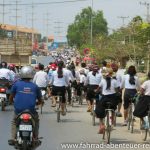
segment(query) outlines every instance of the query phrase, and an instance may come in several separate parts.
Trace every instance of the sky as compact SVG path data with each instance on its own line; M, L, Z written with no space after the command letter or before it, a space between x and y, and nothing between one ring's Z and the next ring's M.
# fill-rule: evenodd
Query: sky
M59 40L62 41L66 40L65 35L66 37L67 29L68 25L74 22L75 16L80 13L83 8L87 8L88 6L92 6L92 0L84 0L73 2L66 2L69 1L76 1L74 0L21 0L17 0L19 4L26 4L43 3L49 2L49 4L47 4L33 5L33 12L32 9L32 5L18 5L18 9L17 14L18 12L17 24L22 26L31 27L33 22L33 27L39 31L44 36L50 35L54 35L54 38ZM150 0L93 0L93 10L95 11L99 10L103 11L104 17L108 23L108 26L110 30L120 28L123 24L123 20L119 17L124 16L122 17L127 17L125 20L125 25L127 25L132 19L134 17L138 15L142 17L144 19L146 19L146 13L147 13L145 5L141 5L140 2L144 3L145 2L150 3ZM16 23L16 17L15 19L16 13L16 7L15 5L11 5L11 6L6 5L4 8L5 8L4 23L8 24L12 24L15 25ZM4 4L16 4L15 0L4 0L0 0L0 4L6 3ZM3 20L3 9L2 5L0 5L0 21L2 24ZM33 17L34 19L32 23L32 11L33 13ZM56 3L58 2L63 2L61 3ZM55 4L53 3L51 2L55 2Z

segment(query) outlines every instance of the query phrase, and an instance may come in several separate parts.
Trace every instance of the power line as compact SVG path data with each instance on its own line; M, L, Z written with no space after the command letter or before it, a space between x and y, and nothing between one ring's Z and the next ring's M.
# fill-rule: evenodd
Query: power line
M140 1L140 5L142 5L146 6L147 12L146 16L146 20L149 24L150 20L150 11L149 13L150 9L150 3L144 2L145 3L141 2Z
M79 2L86 1L90 1L88 0L71 0L73 1L69 0L65 0L67 1L62 1L52 2L48 2L38 3L34 3L34 5L41 5L54 4L67 3ZM21 3L23 4L18 4L18 5L22 6L29 5L33 5L30 3ZM16 4L7 4L9 3L5 4L5 6L11 6ZM4 4L0 4L0 6L2 5Z
M124 28L125 24L125 19L129 18L129 16L119 16L118 18L122 19L122 25Z

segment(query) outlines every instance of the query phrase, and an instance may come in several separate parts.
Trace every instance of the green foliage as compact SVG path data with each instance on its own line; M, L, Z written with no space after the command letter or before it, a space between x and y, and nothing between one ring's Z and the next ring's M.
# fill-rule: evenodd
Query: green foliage
M93 37L94 37L99 34L106 35L108 34L107 23L103 16L103 12L102 11L98 11L96 12L92 11L91 7L90 7L83 9L82 12L75 17L74 23L73 23L70 25L69 25L67 33L67 37L69 45L78 47L79 48L83 45L89 45L91 38L91 19L92 17L92 22L93 28L92 32Z

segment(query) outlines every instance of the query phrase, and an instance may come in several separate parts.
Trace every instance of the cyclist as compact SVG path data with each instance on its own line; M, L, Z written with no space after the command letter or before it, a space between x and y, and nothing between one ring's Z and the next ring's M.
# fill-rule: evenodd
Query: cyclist
M113 78L113 70L111 68L107 68L103 74L103 78L100 83L97 89L95 90L98 91L101 89L102 93L102 97L101 99L96 106L96 108L95 112L97 117L100 118L100 128L98 133L101 134L103 133L105 127L104 124L103 119L105 116L106 102L111 102L112 106L110 107L115 110L117 106L118 102L116 99L117 88L118 88L117 80Z
M143 96L141 98L138 102L136 106L135 107L134 113L133 111L134 116L141 118L141 119L143 122L143 128L145 125L145 121L144 123L143 117L145 117L147 115L148 107L150 104L150 72L148 72L148 80L144 82L141 86L140 92Z
M69 77L67 73L63 68L64 67L64 63L63 61L59 61L57 65L58 65L58 66L57 70L53 72L52 77L51 83L52 87L52 94L53 96L57 96L59 93L61 97L62 96L61 108L62 110L62 115L65 115L66 114L65 109L66 103L66 99L65 95L66 91L66 86L69 85Z
M11 90L10 101L13 101L13 97L14 99L14 107L15 111L14 112L14 116L11 127L11 133L12 139L8 140L8 142L10 145L14 145L16 137L15 138L16 132L16 121L15 119L19 113L20 113L27 109L31 111L34 116L35 122L36 123L35 130L35 139L38 139L39 120L38 114L35 109L36 101L38 98L38 103L40 104L42 102L41 99L42 98L40 90L37 85L36 85L30 81L33 78L34 74L33 68L29 66L25 66L21 68L20 74L21 80L17 81L13 86Z
M44 90L47 91L49 96L50 96L50 91L48 87L49 80L48 76L46 72L44 72L44 65L39 63L38 68L39 66L39 71L37 72L36 73L33 79L33 83L35 83L39 88Z
M121 125L126 126L127 126L128 112L128 108L130 103L130 99L134 97L136 95L137 91L140 87L140 85L138 77L136 75L136 71L135 66L131 66L133 65L129 66L128 70L126 75L124 75L120 88L122 89L125 88L124 95L124 123Z
M118 85L118 89L120 90L120 86L122 81L122 76L119 74L118 69L118 65L114 63L111 64L111 69L112 67L114 74L115 72L114 77L117 81ZM122 93L120 92L119 94L119 91L117 96L118 102L118 110L116 114L116 116L121 117L122 117L122 115L120 111L121 111L122 101Z
M87 112L91 112L92 111L93 101L94 96L95 98L95 94L94 90L97 89L98 86L102 79L102 75L99 71L99 67L97 65L93 65L93 67L92 71L88 73L86 81L86 85L88 86L87 91L87 95L86 100L87 98L88 107Z

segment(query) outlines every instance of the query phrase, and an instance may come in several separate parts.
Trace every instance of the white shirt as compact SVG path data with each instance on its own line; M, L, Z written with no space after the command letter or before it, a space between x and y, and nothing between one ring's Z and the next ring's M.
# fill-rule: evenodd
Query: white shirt
M69 77L66 71L65 70L64 68L63 71L63 77L62 78L58 78L58 75L57 70L53 72L52 77L52 79L51 84L55 86L61 87L64 86L68 86L69 84Z
M8 69L6 68L1 68L0 71L0 78L4 78L9 80L12 81L13 81L14 77L13 73Z
M47 86L49 79L47 73L43 71L40 71L36 72L36 73L33 79L33 83L34 83L39 87L47 87Z
M130 78L129 74L125 74L127 75L124 75L121 85L121 88L130 89L139 89L140 88L140 84L139 80L137 76L134 76L135 80L135 85L131 85L129 82L129 78Z
M82 74L80 74L79 76L80 80L79 78L80 82L81 83L85 83L86 81L86 76Z
M63 70L67 73L67 77L68 76L70 81L74 81L74 78L71 71L65 68Z
M142 88L145 90L144 93L146 95L150 96L150 80L148 80L144 82L141 87Z
M86 84L93 85L99 85L99 83L100 83L102 79L102 75L100 73L96 73L95 77L92 73L94 73L92 71L88 73L87 77Z
M116 73L116 78L118 86L119 88L121 86L122 78L121 74L119 74L118 70Z
M112 78L111 79L111 84L110 89L106 89L107 87L107 83L105 79L102 79L102 80L99 85L99 87L103 88L102 89L102 94L105 95L115 94L116 92L116 90L114 90L118 87L117 80Z

